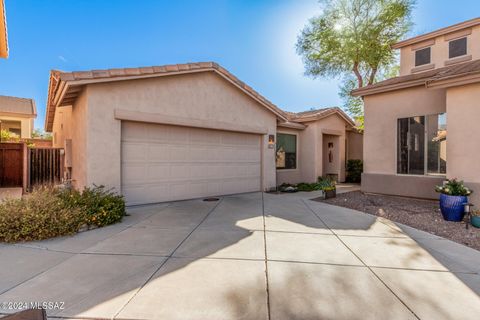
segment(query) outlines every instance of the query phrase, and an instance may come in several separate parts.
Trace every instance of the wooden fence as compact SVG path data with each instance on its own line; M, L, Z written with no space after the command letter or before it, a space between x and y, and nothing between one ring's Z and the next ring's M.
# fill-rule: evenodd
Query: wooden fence
M60 183L63 175L63 156L60 148L31 148L29 151L29 185L30 189L36 185L48 185Z
M0 143L0 187L24 187L24 168L26 161L24 161L26 146L22 143Z

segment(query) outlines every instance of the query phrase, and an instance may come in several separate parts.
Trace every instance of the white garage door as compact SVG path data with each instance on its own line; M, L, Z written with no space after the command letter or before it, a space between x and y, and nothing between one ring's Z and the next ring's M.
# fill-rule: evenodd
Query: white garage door
M260 135L165 125L150 124L135 122L122 122L122 190L128 204L138 204L187 199L216 195L260 191L261 161Z

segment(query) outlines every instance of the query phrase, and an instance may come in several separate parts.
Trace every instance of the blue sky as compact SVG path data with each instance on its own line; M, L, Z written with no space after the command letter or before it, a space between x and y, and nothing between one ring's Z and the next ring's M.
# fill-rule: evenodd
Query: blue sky
M320 8L316 0L206 0L199 1L136 0L5 0L6 5L10 52L10 58L0 61L0 94L34 98L38 109L36 127L43 127L49 70L54 69L70 71L124 67L131 67L202 61L216 61L284 110L299 111L341 104L338 95L338 81L330 79L312 79L304 76L302 62L295 52L296 37L309 18L320 13ZM419 34L475 17L480 15L480 2L476 0L418 0L414 15L415 26L411 35Z

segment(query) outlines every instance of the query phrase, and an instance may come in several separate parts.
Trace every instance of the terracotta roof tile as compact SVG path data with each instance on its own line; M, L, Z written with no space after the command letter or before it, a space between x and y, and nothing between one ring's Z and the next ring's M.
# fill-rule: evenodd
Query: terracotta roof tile
M47 116L45 120L45 130L51 131L53 123L53 118L55 107L53 104L53 100L58 90L59 82L69 82L81 80L89 80L93 83L97 80L107 80L111 78L111 81L115 81L115 78L123 78L131 76L148 76L157 74L162 75L170 73L194 71L215 71L244 90L268 108L283 120L287 119L286 113L280 109L249 86L236 77L227 70L216 63L212 62L201 62L197 63L176 64L161 66L157 66L137 68L123 68L99 70L72 72L62 72L54 70L51 71L47 107ZM77 85L83 85L84 83Z

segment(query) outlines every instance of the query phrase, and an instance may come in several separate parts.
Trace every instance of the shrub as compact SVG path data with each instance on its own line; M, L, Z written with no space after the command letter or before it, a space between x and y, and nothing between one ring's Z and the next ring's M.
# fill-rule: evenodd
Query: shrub
M63 189L63 190L45 187L37 188L30 194L21 199L11 199L0 204L0 241L10 242L39 240L76 233L84 226L103 226L121 221L125 213L125 205L123 197L109 190L105 190L103 186L92 188L86 188L81 192L75 190Z
M84 218L81 212L80 208L69 208L58 196L58 191L47 188L41 188L35 190L29 195L21 199L10 199L0 204L0 241L11 242L37 240L45 239L58 236L71 234L77 232L81 225L84 224Z
M459 181L456 179L450 179L445 182L442 186L436 186L434 191L448 195L455 196L468 196L474 191L472 191L468 188L464 186L464 182L463 181Z
M361 175L363 172L363 161L358 159L351 159L347 161L346 168L347 173L346 180L347 182L354 183L360 183L361 181Z
M321 190L326 191L334 190L336 189L336 185L335 181L327 177L318 177L318 183L320 187Z
M309 192L319 190L321 190L321 186L317 183L300 183L296 185L296 186L299 192L300 191Z
M100 227L119 222L125 215L125 204L123 196L117 194L110 190L105 190L104 186L95 186L92 188L86 188L81 192L74 190L64 192L64 201L69 204L70 207L80 207L85 216L85 223L89 225L94 225Z

